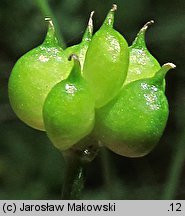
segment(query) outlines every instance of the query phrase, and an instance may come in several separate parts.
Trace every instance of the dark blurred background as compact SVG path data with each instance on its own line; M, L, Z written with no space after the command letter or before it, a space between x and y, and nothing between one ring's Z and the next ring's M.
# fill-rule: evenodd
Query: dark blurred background
M176 69L168 73L166 94L169 100L170 112L169 120L161 141L149 155L139 159L129 159L104 150L99 155L89 166L83 199L185 199L185 123L185 31L185 0L154 0L119 0L115 1L109 0L52 0L48 1L50 8L45 0L0 0L0 6L0 199L59 199L63 182L64 162L59 152L52 146L45 133L33 129L27 126L16 117L11 108L8 100L7 87L8 79L12 68L19 57L42 42L45 36L47 27L44 21L44 16L49 15L54 16L67 46L79 43L86 26L90 11L95 10L95 31L99 28L112 4L116 3L118 7L115 20L115 29L122 33L130 45L142 25L153 18L156 22L148 31L146 37L148 48L161 64L171 61L177 65Z

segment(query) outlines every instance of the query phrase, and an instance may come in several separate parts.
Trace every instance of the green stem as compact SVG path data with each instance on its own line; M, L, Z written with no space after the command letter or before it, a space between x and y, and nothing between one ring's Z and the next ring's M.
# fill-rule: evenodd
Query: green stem
M36 3L38 7L42 13L44 17L49 17L53 20L55 27L57 38L58 39L59 43L62 47L62 48L66 48L66 45L62 36L58 22L56 18L49 5L47 0L35 0Z
M185 154L184 141L184 137L182 136L182 137L179 141L179 143L180 144L176 145L176 152L174 157L173 155L173 160L172 160L169 172L168 180L165 187L162 199L169 200L175 199L176 192L179 182L180 176L182 172L183 167L185 160Z
M98 144L92 137L88 136L87 136L75 145L72 148L65 152L63 152L63 155L66 162L65 178L64 181L62 195L62 199L68 200L69 199L80 199L81 197L82 191L84 187L86 166L91 162L92 162L97 155L99 149L99 145Z
M105 147L102 147L101 150L101 159L103 171L104 181L105 186L106 190L108 193L108 199L113 199L114 192L113 191L113 183L114 179L111 167L110 155L108 151Z
M78 156L74 153L70 153L63 156L66 162L66 164L65 177L63 186L62 197L63 200L71 200L80 199L82 191L84 187L85 173L85 167Z

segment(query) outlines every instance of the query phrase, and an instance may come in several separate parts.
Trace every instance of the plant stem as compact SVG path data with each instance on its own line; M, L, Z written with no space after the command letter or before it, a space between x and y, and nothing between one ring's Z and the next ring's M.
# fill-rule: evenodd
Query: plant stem
M179 141L178 145L176 145L176 151L175 156L174 156L170 167L168 181L167 181L165 189L163 195L162 199L166 199L170 200L175 199L175 193L177 189L181 173L182 173L182 171L185 159L185 155L184 140L184 136L182 135Z
M78 143L72 147L72 148L67 151L62 153L66 162L66 166L65 175L62 194L62 199L68 200L71 199L80 199L81 197L82 191L84 187L86 166L91 162L92 162L97 155L99 148L98 142L91 137L87 136Z
M72 199L70 200L76 199L80 199L82 191L84 187L85 171L85 167L84 165L78 156L74 153L70 153L66 155L64 155L64 157L66 164L65 176L62 194L62 198L63 200L67 200Z
M55 27L57 38L59 42L62 47L62 48L66 48L66 45L62 36L58 22L56 18L49 5L47 0L35 0L36 4L40 10L44 17L50 17L52 19L55 26Z
M114 179L113 175L114 176L112 172L110 160L110 156L108 150L104 147L102 147L101 150L101 159L103 171L104 181L105 186L107 193L108 191L108 197L109 195L108 199L113 199L113 193L114 195L113 188L113 183Z

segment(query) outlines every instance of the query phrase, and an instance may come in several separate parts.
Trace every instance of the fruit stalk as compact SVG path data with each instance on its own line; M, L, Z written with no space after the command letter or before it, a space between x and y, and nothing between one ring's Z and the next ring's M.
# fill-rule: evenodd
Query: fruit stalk
M102 147L100 153L102 168L104 180L104 183L105 189L107 192L108 199L113 199L114 195L114 188L112 186L114 183L115 178L113 177L115 177L115 173L113 172L114 168L112 163L109 151L104 147Z
M81 199L81 195L84 187L84 184L86 176L86 169L88 165L92 162L97 155L99 151L99 147L98 142L91 137L87 136L67 151L63 151L62 153L66 163L65 177L63 187L62 194L62 198L63 200L67 200L71 199L72 200L77 199Z
M85 165L78 156L73 152L72 152L63 153L63 154L66 164L65 175L63 187L62 192L62 200L73 200L80 199L82 191L84 187L85 175Z

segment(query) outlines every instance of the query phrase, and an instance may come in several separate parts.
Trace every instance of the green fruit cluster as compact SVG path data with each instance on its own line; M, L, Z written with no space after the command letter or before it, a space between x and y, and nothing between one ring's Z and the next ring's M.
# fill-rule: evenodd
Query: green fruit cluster
M45 131L52 142L56 147L62 151L67 150L75 146L88 136L92 137L100 143L106 146L115 153L129 157L140 157L149 153L158 142L165 128L169 113L168 102L165 95L165 76L168 70L176 66L171 63L165 64L161 67L157 60L151 55L147 48L145 41L145 34L148 27L153 21L146 23L140 31L130 48L123 36L113 28L114 16L117 6L114 4L108 14L99 30L93 36L93 16L94 12L91 12L87 28L80 44L69 47L65 50L60 47L55 33L55 29L51 19L46 19L49 24L47 35L43 43L39 46L22 56L15 65L10 76L8 88L9 92L9 97L12 108L20 119L33 128L40 130Z

